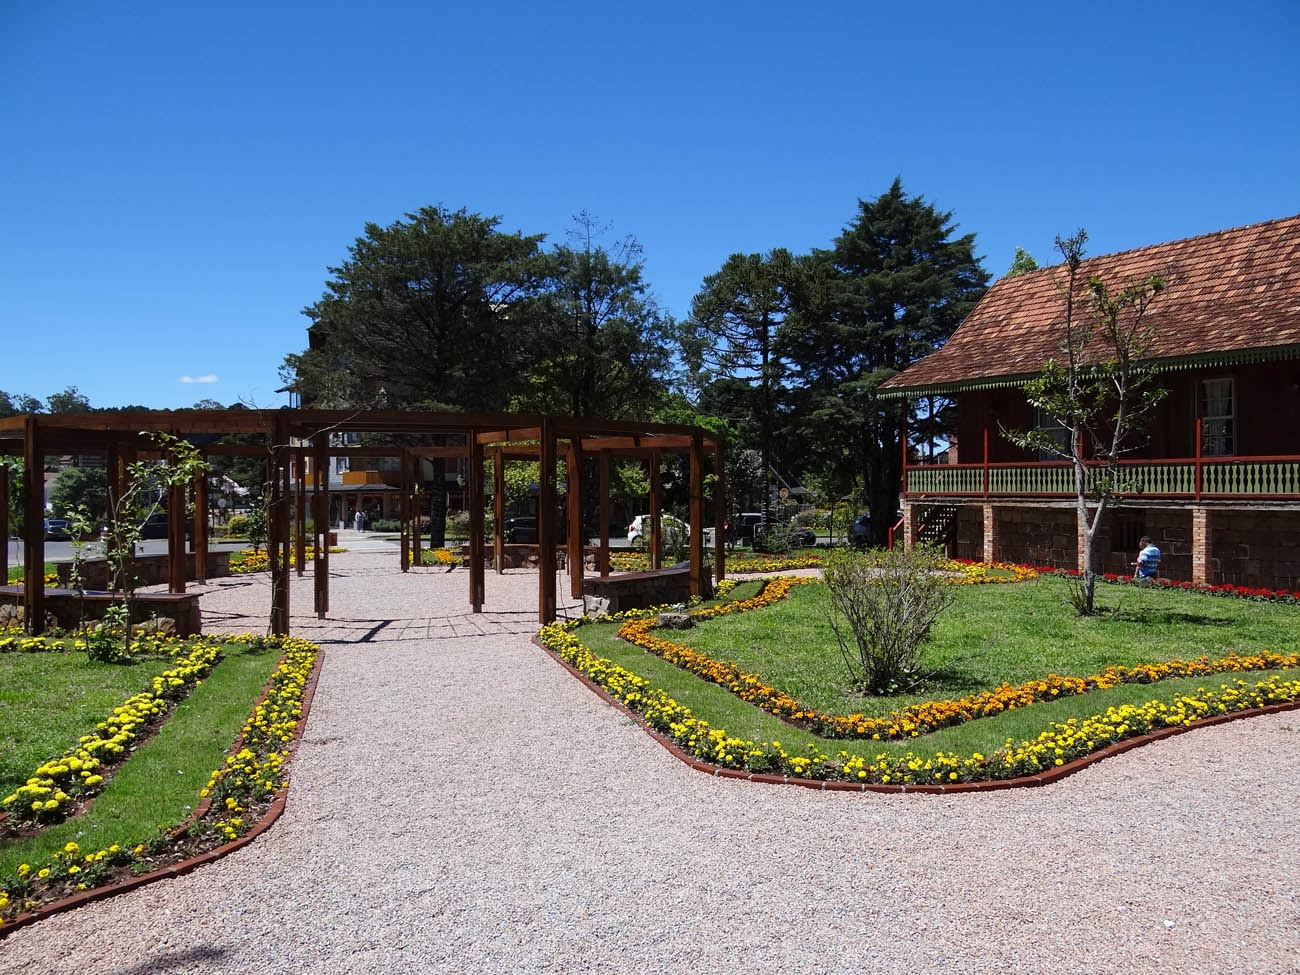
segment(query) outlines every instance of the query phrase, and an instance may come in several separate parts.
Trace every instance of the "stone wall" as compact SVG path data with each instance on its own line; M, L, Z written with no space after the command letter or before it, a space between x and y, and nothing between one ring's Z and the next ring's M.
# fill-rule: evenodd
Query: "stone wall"
M1211 509L1207 512L1210 537L1207 572L1209 583L1300 590L1300 511L1260 511L1240 512Z
M1192 513L1190 509L1137 508L1127 507L1108 511L1099 530L1094 551L1097 557L1096 572L1132 575L1137 554L1136 539L1124 539L1123 523L1127 522L1134 527L1127 534L1148 535L1161 551L1160 576L1178 581L1192 581ZM1131 540L1133 548L1121 548ZM1117 538L1121 550L1113 551L1117 546Z

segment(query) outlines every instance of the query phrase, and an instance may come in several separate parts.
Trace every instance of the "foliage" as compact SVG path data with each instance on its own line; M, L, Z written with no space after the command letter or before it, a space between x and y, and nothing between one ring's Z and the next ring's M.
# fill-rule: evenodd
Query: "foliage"
M974 254L974 234L956 237L951 212L940 211L919 196L908 197L897 178L888 191L872 201L860 200L857 215L828 250L818 250L806 261L790 319L781 336L781 348L799 382L793 394L798 405L796 437L814 452L811 458L825 474L826 487L837 497L855 489L873 514L877 542L883 542L889 518L896 506L901 473L900 426L903 408L894 401L881 401L875 393L880 383L941 346L983 294L989 277Z
M1071 463L1074 475L1078 517L1083 529L1081 541L1082 573L1079 592L1073 602L1078 613L1090 616L1095 610L1095 548L1098 529L1110 507L1122 504L1125 482L1119 463L1123 455L1145 442L1144 425L1167 390L1157 385L1146 359L1154 338L1154 329L1145 318L1149 306L1166 287L1160 274L1131 280L1114 289L1094 275L1080 285L1080 270L1088 234L1081 229L1070 237L1055 239L1064 260L1065 280L1057 282L1062 295L1061 358L1048 360L1040 375L1024 385L1027 402L1055 420L1064 436L1043 428L1005 433L1016 445L1061 457ZM1100 468L1088 464L1093 456L1103 464Z
M774 429L778 390L784 369L778 346L778 334L791 310L791 299L798 273L798 264L787 250L777 249L767 254L732 254L718 272L705 278L701 290L693 299L690 319L683 325L682 342L684 360L697 375L697 384L702 386L720 378L755 388L756 397L752 407L758 422L758 444L765 487L760 501L765 512L769 501Z
M543 290L537 304L541 340L535 362L528 368L525 387L512 399L511 410L615 418L645 415L661 395L671 371L672 320L659 308L643 278L644 252L636 237L628 236L611 244L608 249L597 241L608 231L585 211L575 216L569 235L572 245L558 245L534 261Z
M266 510L263 503L258 503L246 514L245 531L255 553L267 544L269 531Z
M108 505L107 472L104 467L67 467L59 472L50 490L50 499L57 517L70 517L73 510L82 509L96 528L107 517Z
M9 490L8 497L0 500L8 506L10 533L16 537L25 537L24 527L25 523L25 467L23 458L19 457L0 455L0 466L6 467Z
M856 685L869 694L885 694L908 690L926 676L919 669L921 651L937 618L953 601L953 590L941 572L945 560L941 552L919 544L910 549L901 548L865 552L839 551L831 553L822 572L831 597L829 619L846 666Z
M231 516L227 521L224 527L224 533L226 537L230 537L247 536L250 528L250 516L246 514L237 514Z
M1039 265L1034 256L1022 247L1017 245L1013 259L1004 277L1010 277L1020 274L1038 270Z

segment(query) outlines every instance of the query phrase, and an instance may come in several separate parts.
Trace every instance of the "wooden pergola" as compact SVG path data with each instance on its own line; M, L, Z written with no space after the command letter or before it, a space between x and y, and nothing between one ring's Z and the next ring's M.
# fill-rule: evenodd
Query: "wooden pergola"
M21 456L25 472L24 602L27 629L35 635L44 628L44 459L52 455L102 456L106 463L110 496L120 496L131 461L158 455L140 434L161 431L192 440L204 457L224 455L265 457L271 590L270 627L275 634L288 634L290 547L296 534L298 574L305 570L307 494L311 494L316 614L323 619L328 611L329 458L339 456L399 457L402 524L400 555L402 572L419 559L419 535L410 531L422 458L468 459L469 602L473 612L482 612L485 600L484 486L485 458L494 459L494 567L503 572L504 530L504 462L519 460L539 462L538 521L539 562L538 617L543 625L556 619L556 461L562 452L567 462L566 546L573 599L582 597L584 566L582 469L590 456L598 464L599 574L609 575L610 461L637 458L649 464L652 570L660 568L660 463L665 453L689 456L689 581L692 595L704 593L703 503L706 456L710 456L716 477L713 493L715 524L714 571L719 582L725 576L725 485L722 442L712 433L694 426L533 415L283 409L271 410L128 411L79 414L31 414L0 418L0 454ZM169 589L184 593L191 557L197 578L205 578L208 549L206 516L194 518L193 553L185 552L185 518L168 518ZM188 500L207 515L207 476L199 475L190 486L174 487L167 503L171 512L183 511ZM263 442L237 445L206 442L210 437L234 434L261 437ZM335 434L367 434L366 446L331 445ZM0 502L0 539L9 537L8 504ZM394 441L432 437L440 446L411 446ZM0 464L0 500L8 497L8 470ZM1 578L8 578L8 544L0 554Z

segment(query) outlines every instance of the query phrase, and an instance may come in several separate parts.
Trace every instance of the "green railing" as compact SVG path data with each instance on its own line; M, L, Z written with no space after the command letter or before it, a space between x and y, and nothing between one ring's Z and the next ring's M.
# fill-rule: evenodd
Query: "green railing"
M1126 495L1174 498L1235 498L1300 497L1300 456L1245 457L1122 462L1117 490ZM1073 496L1076 490L1072 465L1062 462L974 465L967 464L909 466L906 471L905 491L908 496ZM1095 487L1095 478L1105 470L1102 464L1089 464L1089 491Z

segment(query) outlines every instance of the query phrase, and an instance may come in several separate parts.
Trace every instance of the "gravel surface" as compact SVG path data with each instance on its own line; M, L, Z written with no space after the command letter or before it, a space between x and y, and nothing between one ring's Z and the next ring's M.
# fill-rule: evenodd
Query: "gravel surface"
M0 972L616 972L1293 972L1300 969L1300 803L1300 713L1281 714L1197 731L1101 763L1050 788L947 797L835 794L717 779L689 770L527 641L535 628L536 580L532 573L487 574L489 612L473 619L466 611L466 572L393 572L393 555L351 553L332 558L334 607L329 622L295 615L295 631L326 643L323 672L282 819L248 848L190 874L41 922L0 942ZM265 582L242 580L212 587L204 602L212 629L262 629L267 598ZM311 610L311 574L295 583L295 607Z

